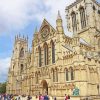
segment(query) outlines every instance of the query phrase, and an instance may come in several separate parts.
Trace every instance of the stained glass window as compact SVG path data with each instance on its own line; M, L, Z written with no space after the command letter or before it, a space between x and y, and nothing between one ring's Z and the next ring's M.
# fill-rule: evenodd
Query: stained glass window
M39 45L38 49L39 53L39 67L41 67L41 49Z
M52 46L52 63L55 63L55 46L53 41L51 42L52 44L51 43Z
M71 76L71 80L74 80L74 73L73 68L70 68Z
M84 8L82 8L84 7L80 8L80 15L81 23L81 27L82 29L86 27L86 23L85 12Z
M77 31L77 24L76 15L73 11L71 15L72 15L72 22L73 32L76 31Z
M21 48L20 53L20 57L24 57L24 50L25 49Z
M68 81L68 69L66 69L65 73L66 71L66 81Z
M48 46L45 42L44 47L44 64L47 65L48 65Z

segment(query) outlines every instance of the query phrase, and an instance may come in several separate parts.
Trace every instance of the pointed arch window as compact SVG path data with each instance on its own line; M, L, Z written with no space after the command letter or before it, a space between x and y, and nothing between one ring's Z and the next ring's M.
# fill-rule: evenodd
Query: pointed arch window
M70 69L71 76L71 80L74 80L74 71L72 67Z
M73 32L76 31L77 31L77 23L76 16L75 12L72 12L71 17L72 15L72 24Z
M20 57L24 57L24 50L25 49L21 48L20 53Z
M36 72L36 84L38 84L38 74Z
M66 74L65 78L66 76L66 81L70 80L68 78L68 69L65 70L65 76Z
M82 29L86 27L86 22L85 11L83 7L81 7L80 10L80 15L81 23L81 27Z
M44 64L47 65L48 65L48 46L46 42L44 45Z
M39 45L38 49L39 53L39 66L40 68L42 64L41 61L41 49Z
M53 41L51 42L52 50L52 63L55 63L55 46Z

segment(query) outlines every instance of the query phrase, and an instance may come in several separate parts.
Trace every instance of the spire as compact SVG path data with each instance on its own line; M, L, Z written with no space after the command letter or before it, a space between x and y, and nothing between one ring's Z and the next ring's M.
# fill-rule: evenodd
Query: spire
M56 22L56 28L58 32L59 33L63 33L63 22L59 11L58 10L58 14Z
M33 39L35 35L38 34L38 31L36 26L33 36Z
M58 14L57 19L62 19L60 13L60 11L58 11Z

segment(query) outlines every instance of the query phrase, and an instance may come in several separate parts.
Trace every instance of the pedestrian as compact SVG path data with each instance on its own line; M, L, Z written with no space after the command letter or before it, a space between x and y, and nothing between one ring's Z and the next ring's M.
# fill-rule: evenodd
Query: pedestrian
M68 100L68 97L65 93L65 97L64 100Z
M41 98L41 100L44 100L44 95L42 93Z
M49 100L49 98L47 94L44 96L44 100Z
M39 100L41 100L41 96L43 95L39 93Z
M28 94L27 100L31 100L31 96L29 95Z
M39 100L38 96L36 94L35 100Z
M57 100L56 97L57 96L54 96L54 100Z
M68 94L68 100L70 100L70 96Z

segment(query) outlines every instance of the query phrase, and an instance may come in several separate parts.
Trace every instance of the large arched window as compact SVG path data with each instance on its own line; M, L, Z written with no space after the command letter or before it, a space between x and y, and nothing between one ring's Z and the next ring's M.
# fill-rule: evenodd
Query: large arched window
M74 80L74 71L72 67L70 68L71 80Z
M72 24L73 32L76 31L77 31L77 23L76 16L75 12L72 12L71 17L72 15Z
M81 23L81 27L82 29L86 27L86 20L85 11L83 7L82 7L78 10L80 10L80 15Z
M70 80L68 78L68 69L65 70L65 76L66 74L65 78L66 76L66 81Z
M38 49L39 55L39 66L40 68L42 64L41 63L41 49L39 45Z
M55 46L53 41L51 41L52 53L52 63L55 63Z
M24 57L24 50L25 49L21 48L20 53L20 57Z
M44 64L47 65L48 65L48 46L46 42L44 45Z

